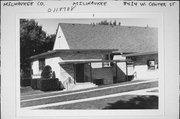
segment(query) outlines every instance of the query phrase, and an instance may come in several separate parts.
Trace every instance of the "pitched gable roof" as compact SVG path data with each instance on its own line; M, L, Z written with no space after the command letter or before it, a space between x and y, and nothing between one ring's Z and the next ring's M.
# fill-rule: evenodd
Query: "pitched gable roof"
M125 26L121 26L101 25L79 24L73 24L61 23L58 25L60 25L68 44L71 50L72 49L118 49L120 53L121 52L149 52L158 51L158 30L157 28L145 27L136 27L132 26L132 27Z

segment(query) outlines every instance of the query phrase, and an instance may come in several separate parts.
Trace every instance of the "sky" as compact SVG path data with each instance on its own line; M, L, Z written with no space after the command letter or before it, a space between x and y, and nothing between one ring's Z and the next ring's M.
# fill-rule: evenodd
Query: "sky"
M156 27L158 26L158 22L154 19L149 19L143 18L145 19L139 18L125 18L119 19L121 18L117 19L54 19L50 18L48 19L35 19L38 23L38 24L42 26L43 30L48 34L50 35L51 34L55 34L56 32L57 26L58 28L58 23L74 23L85 24L89 24L94 22L94 23L106 20L108 21L112 21L112 22L116 20L117 24L119 22L121 22L121 26L135 26L146 27L148 25L150 27Z

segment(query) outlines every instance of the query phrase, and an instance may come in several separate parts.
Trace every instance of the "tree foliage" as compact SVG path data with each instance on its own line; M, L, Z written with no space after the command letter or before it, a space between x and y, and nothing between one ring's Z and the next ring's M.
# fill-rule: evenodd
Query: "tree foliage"
M30 62L29 62L28 58L34 55L36 55L45 52L49 50L52 50L55 38L55 34L49 35L47 35L45 31L42 30L42 26L38 25L38 24L35 20L21 19L20 22L20 56L21 68L22 70L26 70L30 66Z
M109 25L114 26L121 25L121 22L117 23L116 20L112 22L113 21L109 21L105 20L104 21L100 21L100 22L96 24L103 25Z

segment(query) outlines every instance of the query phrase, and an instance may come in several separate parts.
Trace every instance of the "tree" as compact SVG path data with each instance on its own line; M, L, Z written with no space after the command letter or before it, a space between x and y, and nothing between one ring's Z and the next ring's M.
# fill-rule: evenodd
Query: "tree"
M27 68L28 70L30 67L30 63L28 59L29 58L34 55L36 55L47 51L52 49L54 43L55 35L49 35L47 36L45 31L42 30L42 26L38 25L38 24L35 20L21 19L20 20L20 67L23 71L27 72Z
M106 20L102 21L101 21L97 24L102 25L107 25L116 26L117 25L116 20L114 22L110 21L109 22ZM120 21L119 24L120 26Z
M45 43L44 41L42 47L41 45L42 52L46 52L53 49L54 44L56 36L55 34L50 34L52 35L47 35L45 41Z
M116 26L116 19L113 23L114 26Z
M121 26L121 22L119 22L119 26Z
M106 21L108 20L104 20L104 21L99 22L99 25L108 25L110 24Z

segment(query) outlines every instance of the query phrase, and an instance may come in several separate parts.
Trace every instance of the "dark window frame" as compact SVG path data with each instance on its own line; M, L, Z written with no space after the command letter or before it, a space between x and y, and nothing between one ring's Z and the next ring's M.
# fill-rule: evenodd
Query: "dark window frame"
M113 66L109 63L111 62L103 62L102 64L103 66L101 67L110 67ZM110 58L110 54L105 54L104 57L105 60L110 60L111 56Z
M153 59L149 59L151 60L147 60L148 71L149 70L155 70L155 65L156 67L155 62L155 60Z
M42 71L44 69L45 65L45 58L40 58L39 61L39 70Z
M135 59L135 57L126 57L126 60L129 60L125 63L127 63L127 66L133 66L134 68L134 64L135 62L133 61L137 61Z

